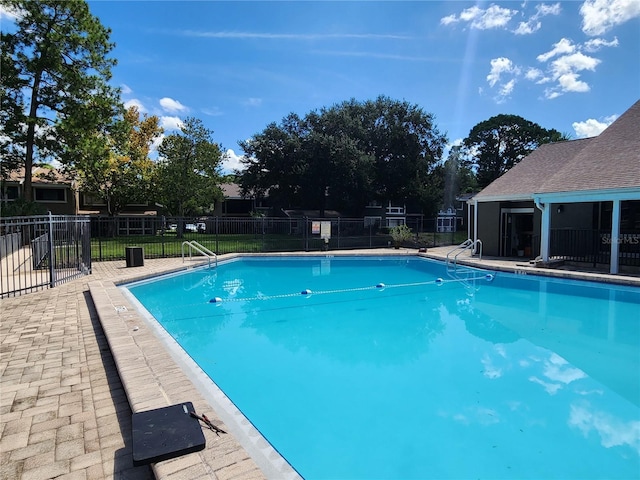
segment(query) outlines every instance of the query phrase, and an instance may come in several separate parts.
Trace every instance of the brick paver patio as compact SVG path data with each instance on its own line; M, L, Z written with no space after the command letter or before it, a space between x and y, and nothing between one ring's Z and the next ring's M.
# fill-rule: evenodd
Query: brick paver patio
M95 263L93 274L50 289L0 301L0 479L94 479L113 478L130 480L155 478L264 478L263 474L231 436L219 441L206 430L207 450L216 452L217 464L209 466L199 453L149 466L134 467L131 443L131 407L89 290L89 284L102 281L108 284L140 274L147 275L185 267L180 259L147 260L144 267L127 269L123 262ZM152 395L160 398L159 406L167 405L172 400L157 389Z

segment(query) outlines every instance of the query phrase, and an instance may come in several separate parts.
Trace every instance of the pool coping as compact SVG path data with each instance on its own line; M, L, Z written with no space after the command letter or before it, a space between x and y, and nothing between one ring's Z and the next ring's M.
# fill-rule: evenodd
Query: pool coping
M115 281L89 281L89 289L131 408L133 413L191 400L197 412L207 413L216 424L230 433L219 437L206 430L207 446L206 450L151 465L156 479L199 478L231 478L254 479L262 478L293 479L302 478L295 470L259 433L229 400L167 333L144 315L132 299L123 292L122 285L208 265L206 261L198 261L181 267L141 274L136 272ZM514 263L468 258L458 259L458 264L504 272L627 285L640 286L640 278L546 269ZM325 257L340 256L412 256L441 261L447 256L437 252L419 253L414 250L304 252L290 252L220 255L220 262L244 257L305 256Z
M89 283L89 289L132 412L136 413L188 401L192 402L197 413L206 413L213 424L230 433L217 436L213 431L205 430L206 450L150 465L156 479L190 478L232 478L255 479L262 478L295 479L301 477L272 448L221 393L213 396L206 393L217 389L213 383L203 384L204 373L198 376L197 367L186 355L180 355L177 347L167 348L168 336L152 326L137 309L118 286L123 282L94 281ZM183 271L198 265L193 264L188 267L168 270L162 274ZM240 431L245 445L240 444L236 438ZM159 274L132 277L135 279L150 278ZM124 280L125 284L136 280Z

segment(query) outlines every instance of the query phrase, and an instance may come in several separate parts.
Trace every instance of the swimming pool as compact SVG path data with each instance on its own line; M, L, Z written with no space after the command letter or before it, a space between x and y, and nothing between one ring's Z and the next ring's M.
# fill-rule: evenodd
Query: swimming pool
M272 445L306 478L637 478L640 470L640 318L640 293L638 289L497 273L466 269L451 277L441 263L413 257L295 258L248 258L219 265L218 269L202 269L127 286L138 300L226 394Z

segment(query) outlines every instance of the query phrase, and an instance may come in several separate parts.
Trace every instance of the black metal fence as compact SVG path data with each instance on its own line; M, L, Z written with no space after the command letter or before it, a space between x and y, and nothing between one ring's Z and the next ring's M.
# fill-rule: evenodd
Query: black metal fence
M11 296L55 286L68 280L91 272L91 246L89 217L48 215L35 217L9 217L0 219L0 298Z
M640 233L628 232L622 232L617 239L612 239L610 231L586 229L551 229L550 254L551 258L592 265L593 267L610 264L611 246L614 241L618 243L619 253L619 266L640 267Z
M342 218L207 217L193 218L167 217L95 217L91 217L92 252L94 261L117 260L125 258L126 248L132 246L143 247L145 258L161 258L182 256L183 242L195 240L216 254L290 251L316 251L341 249L380 248L392 245L392 239L387 228L381 227L379 222L361 218L354 219ZM407 217L407 225L412 229L413 238L404 242L405 246L418 248L458 244L466 239L466 232L436 232L437 220L419 217Z

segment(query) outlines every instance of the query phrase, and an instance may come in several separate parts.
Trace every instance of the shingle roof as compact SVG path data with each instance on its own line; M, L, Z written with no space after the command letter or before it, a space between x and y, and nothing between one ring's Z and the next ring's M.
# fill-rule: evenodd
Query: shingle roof
M32 169L32 184L71 184L73 180L71 177L65 175L52 167L35 165ZM24 167L9 172L7 181L16 183L24 181L25 175L25 170Z
M508 197L529 197L537 193L571 192L609 189L640 188L640 101L637 102L597 137L542 145L510 170L482 190L475 198L503 196Z
M227 184L221 184L220 186L223 192L224 198L229 199L242 199L241 190L240 185L233 183Z

